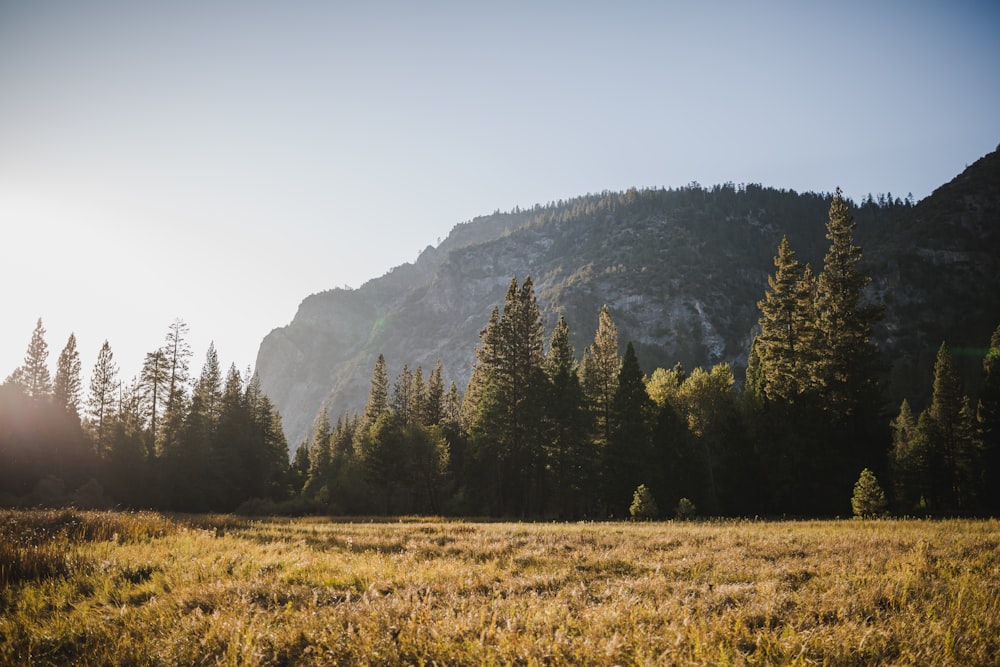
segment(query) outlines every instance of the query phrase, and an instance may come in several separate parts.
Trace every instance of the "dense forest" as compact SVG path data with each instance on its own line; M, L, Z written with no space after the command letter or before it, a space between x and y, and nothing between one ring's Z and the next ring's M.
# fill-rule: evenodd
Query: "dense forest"
M290 461L278 414L254 377L232 368L224 378L212 347L197 378L190 375L184 323L174 322L162 347L146 355L141 376L127 386L120 383L109 345L102 347L84 398L78 353L71 335L50 379L42 322L34 331L23 363L0 388L0 500L3 504L149 507L183 511L320 512L343 514L437 514L569 519L673 516L677 514L835 516L854 512L932 515L1000 513L1000 328L983 351L977 397L966 396L946 344L937 353L927 407L916 415L908 402L888 406L885 389L889 371L871 338L883 310L870 299L851 211L838 191L831 201L826 231L827 251L818 270L800 260L786 238L778 246L767 288L757 303L759 323L742 378L728 362L708 367L641 369L633 342L622 343L608 307L600 309L592 342L577 356L565 317L546 335L531 277L512 278L503 303L495 306L480 335L472 373L463 393L452 381L447 388L440 363L430 372L406 365L391 385L383 355L375 363L365 410L332 418L324 409Z
M154 508L182 511L232 511L249 498L287 498L295 491L295 481L289 476L288 450L277 411L261 391L256 377L232 367L223 375L214 346L210 346L199 376L190 374L191 351L186 339L187 325L178 319L170 325L163 346L146 354L139 377L123 384L110 345L105 341L97 355L88 387L83 387L80 355L72 333L57 360L54 378L47 367L48 350L43 323L39 320L33 333L23 362L0 387L0 504L11 505Z

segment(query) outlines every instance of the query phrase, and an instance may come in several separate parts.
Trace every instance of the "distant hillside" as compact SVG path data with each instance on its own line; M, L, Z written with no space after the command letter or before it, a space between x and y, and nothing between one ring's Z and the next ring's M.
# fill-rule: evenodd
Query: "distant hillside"
M703 187L693 184L684 188L600 193L520 211L485 216L458 225L438 247L427 247L414 264L405 264L355 290L336 289L306 297L290 325L272 331L261 344L256 365L263 388L281 412L292 450L306 435L323 404L335 415L363 408L375 357L384 353L392 380L404 363L430 370L440 359L446 376L464 390L478 338L493 306L501 302L512 276L532 277L549 331L560 315L566 316L578 354L592 340L600 307L608 303L623 342L633 340L645 371L679 362L689 367L727 361L743 367L778 242L786 234L799 257L819 269L828 242L824 237L830 196L768 188L757 185ZM984 345L1000 318L1000 157L993 152L915 206L899 201L869 200L856 206L857 234L873 278L872 295L886 303L886 316L878 335L888 360L893 360L891 395L918 397L927 392L934 352L944 337L955 347Z

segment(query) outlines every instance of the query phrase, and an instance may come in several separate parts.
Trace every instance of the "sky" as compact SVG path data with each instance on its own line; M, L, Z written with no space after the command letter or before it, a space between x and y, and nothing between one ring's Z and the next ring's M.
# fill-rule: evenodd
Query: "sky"
M1000 3L951 1L779 2L465 2L215 1L0 0L0 382L22 362L36 321L43 318L51 368L72 331L87 376L106 338L126 382L138 372L145 354L159 347L175 318L187 323L196 374L212 341L224 366L252 367L263 336L290 322L305 296L336 287L357 287L439 243L455 225L481 215L602 191L734 182L824 193L839 187L852 199L885 192L922 199L1000 143Z

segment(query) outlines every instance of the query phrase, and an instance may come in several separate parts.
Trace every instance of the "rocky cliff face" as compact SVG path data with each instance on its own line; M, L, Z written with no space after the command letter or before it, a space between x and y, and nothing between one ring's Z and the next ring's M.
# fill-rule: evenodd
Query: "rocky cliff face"
M333 416L364 407L375 357L384 353L392 381L404 364L429 370L440 360L446 377L465 389L478 337L494 305L501 304L511 278L531 277L549 331L560 315L566 316L578 354L592 339L601 305L608 304L623 343L632 339L645 371L679 362L689 367L726 361L743 366L778 243L785 234L800 257L819 270L827 243L824 236L830 197L749 186L603 193L511 214L495 214L458 225L438 248L428 247L414 264L403 265L353 291L337 289L306 297L290 325L272 331L261 344L256 366L264 390L281 410L291 449L307 436L317 412L325 404ZM998 249L1000 161L994 152L916 206L867 204L856 209L857 239L865 249L874 281L872 295L886 302L886 317L879 336L888 354L901 358L893 377L897 388L922 378L923 349L939 345L942 334L975 336L985 342L1000 319Z

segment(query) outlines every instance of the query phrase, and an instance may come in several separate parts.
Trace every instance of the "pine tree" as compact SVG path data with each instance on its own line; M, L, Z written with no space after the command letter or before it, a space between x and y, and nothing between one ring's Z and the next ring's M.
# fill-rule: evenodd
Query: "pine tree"
M33 331L25 356L23 364L15 370L8 379L8 383L18 386L28 397L37 399L49 397L52 393L52 385L50 372L47 366L48 348L45 338L45 330L41 318L39 318Z
M145 411L148 415L149 421L149 441L151 450L155 445L158 438L160 425L159 420L162 415L162 405L165 400L169 382L169 372L166 355L161 348L146 354L140 376L140 385L141 397L145 405Z
M406 426L414 422L415 416L414 393L414 375L409 369L408 365L404 364L403 368L393 387L392 397L390 403L390 410L396 414Z
M373 426L380 416L389 411L389 390L385 359L383 355L379 354L376 360L371 378L369 395L362 418L360 430L365 432Z
M843 417L849 417L869 406L878 405L878 373L876 349L871 339L873 325L880 316L881 308L865 303L863 291L872 279L860 271L863 250L852 241L856 225L838 187L831 203L826 235L830 245L816 284L817 338L816 380L828 409Z
M592 415L594 429L593 442L598 451L602 450L610 438L613 429L612 404L617 391L621 362L618 350L618 331L610 315L607 305L600 310L598 326L593 343L586 349L580 369L580 377L588 407Z
M309 478L310 482L309 487L315 492L327 483L332 474L331 461L331 427L327 407L323 406L314 423L311 441L307 447L310 455Z
M580 515L584 510L581 499L587 479L593 479L597 461L587 456L589 449L584 446L588 427L574 350L570 342L570 330L564 318L560 317L550 339L549 349L544 366L549 388L546 404L546 413L548 421L547 454L546 458L553 471L553 494L556 511L561 518L570 518Z
M442 375L442 363L438 361L429 378L420 422L426 426L435 426L441 423L445 415L445 396L444 381Z
M106 456L113 424L114 407L119 392L118 368L113 359L113 353L106 339L103 343L91 375L88 403L88 412L95 449L98 456L102 458Z
M659 511L654 497L645 484L641 484L635 489L629 511L633 519L644 520L650 520L656 518Z
M646 391L646 384L636 356L633 344L629 341L621 365L617 387L611 408L613 425L609 441L604 450L603 461L605 504L612 516L624 516L630 500L630 492L646 481L652 464L651 433L651 418L654 405Z
M852 508L855 516L861 518L874 518L883 514L887 506L886 497L875 475L870 469L864 468L855 484L851 502Z
M982 481L983 497L983 509L995 516L1000 515L1000 325L992 334L989 348L982 362L982 384L976 412L977 437L982 451L983 471Z
M904 398L898 414L891 424L892 434L892 447L890 453L890 468L892 475L892 483L893 499L896 507L905 512L917 509L922 499L926 497L929 491L927 483L929 472L927 468L927 453L924 447L924 442L918 437L917 422L908 403Z
M55 378L53 385L53 397L56 405L71 415L78 416L82 394L81 363L76 341L75 335L71 333L65 346L59 356Z
M480 462L493 473L489 477L501 486L493 488L493 511L523 515L541 512L544 481L539 477L543 464L543 443L544 420L543 410L545 379L543 369L543 328L531 278L527 277L519 288L516 278L512 279L506 295L502 314L498 318L495 311L481 337L482 344L476 354L477 361L466 395L467 414L478 427L468 429L474 434Z
M162 349L165 356L168 368L167 409L171 408L171 401L184 394L179 390L189 381L189 363L192 353L187 339L188 325L179 319L175 319L168 328L165 343Z
M937 355L934 371L934 381L931 403L918 420L918 431L927 451L927 467L932 475L932 496L935 509L942 511L969 510L977 490L976 478L977 468L972 411L967 398L962 394L959 380L947 345L942 343Z
M768 278L769 289L764 300L757 303L761 313L759 322L761 329L753 349L757 356L755 372L759 372L764 395L770 400L792 402L809 388L815 345L815 332L813 298L813 284L811 271L796 259L787 239L783 238L774 259L776 273Z

